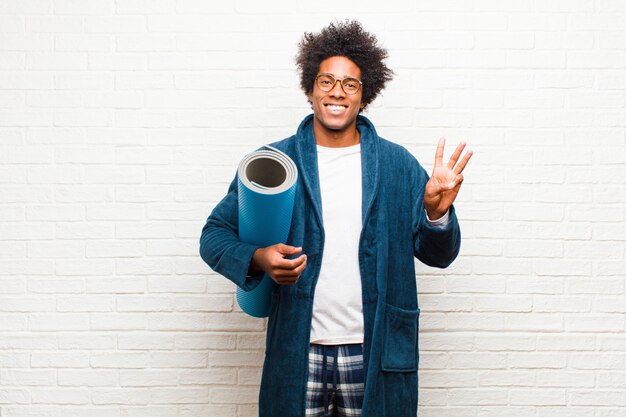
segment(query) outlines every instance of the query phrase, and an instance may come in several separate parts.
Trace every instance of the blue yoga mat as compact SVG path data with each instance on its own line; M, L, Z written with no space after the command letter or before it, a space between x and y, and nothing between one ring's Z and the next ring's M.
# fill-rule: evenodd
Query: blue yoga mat
M289 234L293 210L298 172L295 163L287 154L267 145L267 149L254 152L245 156L240 163L238 168L239 218L239 237L242 241L264 247L286 242ZM249 292L237 287L237 301L242 310L253 317L267 317L269 314L272 292L276 284L271 278L265 275L257 287Z

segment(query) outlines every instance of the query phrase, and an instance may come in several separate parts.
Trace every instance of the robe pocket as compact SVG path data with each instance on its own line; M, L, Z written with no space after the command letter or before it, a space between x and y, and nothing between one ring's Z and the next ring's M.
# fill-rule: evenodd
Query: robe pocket
M419 308L414 310L409 310L403 309L387 304L385 315L385 334L382 353L381 364L382 371L401 372L413 372L417 370L418 366L418 323L420 312Z

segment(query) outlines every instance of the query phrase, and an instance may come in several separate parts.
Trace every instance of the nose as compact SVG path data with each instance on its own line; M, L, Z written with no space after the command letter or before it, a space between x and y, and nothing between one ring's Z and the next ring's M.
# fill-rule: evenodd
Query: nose
M342 86L341 81L342 80L336 80L334 86L333 84L333 88L329 91L330 96L341 97L345 96L345 93Z

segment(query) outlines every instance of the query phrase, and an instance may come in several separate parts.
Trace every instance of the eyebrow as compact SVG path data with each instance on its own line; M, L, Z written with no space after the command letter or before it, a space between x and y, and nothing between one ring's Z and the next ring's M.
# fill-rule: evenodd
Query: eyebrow
M337 79L339 79L335 74L326 72L323 72L318 74L319 75L330 75ZM359 80L359 78L355 76L351 75L344 75L343 79L347 78L351 78Z

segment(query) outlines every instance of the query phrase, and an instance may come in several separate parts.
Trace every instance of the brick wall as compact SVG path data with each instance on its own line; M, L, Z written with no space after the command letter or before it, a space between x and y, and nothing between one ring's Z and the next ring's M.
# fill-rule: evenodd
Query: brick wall
M421 316L420 417L626 417L626 259L626 3L618 0L416 1L355 2L148 0L0 0L0 417L255 417L266 322L243 315L234 302L234 285L210 271L198 256L198 236L208 213L225 192L241 156L261 145L290 135L309 109L298 84L293 59L302 31L316 31L335 18L356 17L388 47L395 79L367 113L383 136L406 146L430 171L438 137L447 136L450 147L464 138L475 152L457 206L464 238L461 255L449 270L437 271L418 264Z

